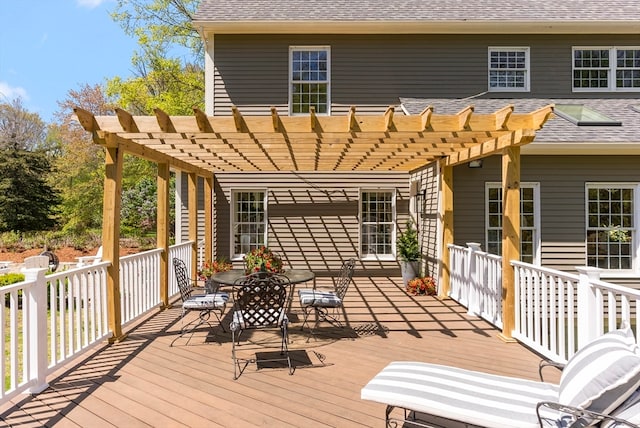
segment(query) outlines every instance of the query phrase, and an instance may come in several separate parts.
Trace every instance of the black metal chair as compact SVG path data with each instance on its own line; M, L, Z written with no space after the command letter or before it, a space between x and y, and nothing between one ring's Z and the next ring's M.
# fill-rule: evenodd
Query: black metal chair
M294 372L288 350L288 319L286 313L288 304L287 295L290 285L288 278L280 275L260 272L239 278L234 285L234 310L231 324L232 340L232 356L234 367L234 379L238 379L250 363L260 363L286 361L290 376ZM240 358L238 354L241 336L244 330L273 329L279 327L281 335L280 351L277 356L259 359L257 353L255 358Z
M197 328L206 323L214 331L214 326L209 320L212 313L213 313L222 329L226 331L221 321L221 318L229 298L228 293L218 292L206 294L193 295L195 281L190 279L188 275L188 271L184 261L174 258L173 261L175 276L179 288L182 301L182 313L181 317L182 327L179 335L172 341L170 347L179 338L183 337L187 332L194 333ZM188 311L199 311L198 318L184 325L184 317Z
M316 318L314 326L309 330L313 335L320 322L326 321L342 329L343 325L339 318L340 316L339 310L343 308L343 301L352 279L355 266L355 259L351 258L343 262L334 290L326 291L314 288L310 289L302 289L298 290L298 294L301 306L304 312L304 319L302 325L303 330L306 324L308 328L308 317L314 311Z

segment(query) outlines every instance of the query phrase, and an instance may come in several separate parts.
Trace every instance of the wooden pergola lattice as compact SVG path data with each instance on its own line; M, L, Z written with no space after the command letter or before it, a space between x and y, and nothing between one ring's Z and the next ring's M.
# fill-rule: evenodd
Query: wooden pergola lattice
M134 116L119 108L114 116L96 116L85 110L76 107L75 112L84 129L92 133L93 141L106 148L106 166L103 233L103 258L113 262L109 270L110 324L116 340L121 335L118 281L118 249L120 201L123 153L129 153L158 163L158 247L168 251L168 180L171 167L186 172L189 177L189 209L190 239L197 243L196 188L198 175L205 178L205 236L205 252L211 254L211 196L214 174L219 172L334 171L411 172L436 161L440 163L441 219L443 226L443 248L453 241L453 166L496 154L503 157L503 253L504 313L513 312L513 275L508 262L519 257L519 214L520 147L533 141L537 132L553 113L553 106L549 105L528 113L514 113L514 105L508 105L490 114L474 114L474 106L468 106L456 114L437 114L431 106L417 115L397 114L392 106L381 115L360 115L353 106L345 116L324 116L313 113L297 116L282 116L272 107L270 115L245 116L234 106L228 116L209 116L197 108L192 116L171 116L156 108L154 116ZM168 304L168 264L165 250L161 268L161 295L164 303ZM449 263L447 251L443 251L441 283L446 294L449 282ZM505 338L509 338L513 323L507 319L503 321Z

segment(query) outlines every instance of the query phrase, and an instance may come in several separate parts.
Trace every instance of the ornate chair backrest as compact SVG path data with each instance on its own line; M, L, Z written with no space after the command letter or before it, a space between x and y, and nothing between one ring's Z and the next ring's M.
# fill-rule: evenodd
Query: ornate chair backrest
M343 299L346 293L351 282L355 266L355 258L351 258L343 262L336 286L336 293L339 298Z
M287 305L287 294L290 284L288 278L280 275L259 272L239 278L234 284L235 294L235 310L242 316L243 329L273 326L279 326L285 314Z
M180 259L174 257L173 262L175 275L177 284L179 288L181 296L183 302L187 300L190 296L193 290L190 283L187 268L185 263Z

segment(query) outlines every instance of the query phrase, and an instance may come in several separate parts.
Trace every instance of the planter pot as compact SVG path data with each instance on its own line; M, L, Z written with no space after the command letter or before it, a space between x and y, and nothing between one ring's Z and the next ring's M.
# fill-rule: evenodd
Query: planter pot
M419 272L419 261L409 261L411 262L404 261L400 261L403 283L405 288L406 288L410 280L417 277Z

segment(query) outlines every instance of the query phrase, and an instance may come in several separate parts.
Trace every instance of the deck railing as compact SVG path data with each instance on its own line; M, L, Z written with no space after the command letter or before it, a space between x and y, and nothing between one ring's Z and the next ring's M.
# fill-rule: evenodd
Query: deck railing
M0 367L3 383L0 389L0 404L23 392L36 393L47 388L47 376L70 360L111 337L107 316L107 272L110 262L101 262L96 264L45 275L47 269L25 269L25 281L0 288L0 297L4 303L0 305L0 318L4 324L0 331ZM162 250L155 249L120 258L120 274L121 318L124 326L156 309L160 304L160 259ZM171 246L169 250L169 262L174 257L180 257L188 266L191 262L192 241ZM171 264L169 270L169 295L172 300L179 292Z
M502 328L501 290L502 280L502 274L501 257L480 251L480 245L475 243L469 243L467 248L453 245L449 245L451 268L451 277L450 296L468 309L468 313L483 318L497 327Z
M578 266L579 275L572 274L512 260L515 276L515 328L511 333L514 338L548 358L564 363L582 346L594 338L619 326L623 321L634 327L638 339L640 330L636 328L640 299L640 291L599 280L599 269ZM468 247L450 245L451 275L450 297L467 307L470 314L480 316L497 327L502 329L502 298L501 257L481 252L477 244L468 244Z

